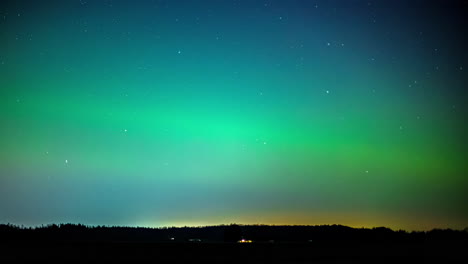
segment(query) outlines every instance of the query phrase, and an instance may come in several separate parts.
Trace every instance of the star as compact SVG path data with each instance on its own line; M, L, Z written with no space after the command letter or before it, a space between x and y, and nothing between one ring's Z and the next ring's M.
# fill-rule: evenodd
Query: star
M179 49L177 53L180 54L181 54L181 51Z
M326 93L329 94L331 92L328 90L326 90Z
M68 160L66 158L65 163L68 164Z

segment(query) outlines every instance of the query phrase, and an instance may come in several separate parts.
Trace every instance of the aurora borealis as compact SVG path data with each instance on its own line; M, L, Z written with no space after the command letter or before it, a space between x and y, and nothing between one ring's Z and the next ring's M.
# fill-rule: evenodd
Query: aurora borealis
M35 225L66 222L98 225L167 226L241 223L249 224L342 224L357 227L387 226L395 229L424 230L438 227L463 229L468 226L467 129L467 38L466 1L249 1L245 0L207 1L93 1L1 1L0 13L0 223Z

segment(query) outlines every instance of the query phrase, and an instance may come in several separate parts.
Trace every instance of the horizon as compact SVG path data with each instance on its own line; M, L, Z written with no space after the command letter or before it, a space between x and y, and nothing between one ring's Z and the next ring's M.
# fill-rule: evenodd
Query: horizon
M408 233L417 232L427 232L441 230L449 230L463 232L468 232L468 227L463 229L443 228L438 228L415 230L401 229L397 229L384 226L376 226L370 227L360 226L362 227L344 225L340 224L319 224L315 225L301 224L243 224L239 223L221 224L197 225L184 226L180 225L172 226L148 226L130 225L126 226L114 225L88 225L77 223L54 223L37 225L31 226L23 225L19 225L11 223L0 223L0 225L4 225L16 228L25 229L35 229L48 228L55 225L59 227L66 225L73 225L77 226L81 225L87 228L114 228L157 229L185 228L198 228L219 227L238 226L253 227L257 226L280 227L331 227L336 226L345 227L353 229L367 229L369 230L383 228L388 229L394 232L399 232L403 231Z
M397 230L465 229L468 225L467 159L468 69L466 1L428 1L248 0L178 0L130 1L56 0L36 1L2 1L0 8L0 221L30 225L59 222L71 222L89 224L159 226L168 225L193 225L229 222L279 224L319 224L336 223L357 227L385 226Z
M154 229L186 228L198 228L215 227L238 226L248 226L252 227L257 226L284 227L330 227L337 226L346 227L354 229L375 229L382 228L389 229L394 232L403 231L408 233L415 232L428 232L436 230L450 230L464 232L468 232L468 227L458 229L447 227L438 227L427 229L421 229L417 230L396 228L385 226L353 226L334 223L332 224L273 224L251 223L238 223L234 222L230 223L206 224L192 225L170 225L156 226L134 225L110 225L88 224L64 222L65 223L52 223L32 225L27 225L11 223L0 223L0 225L4 225L22 229L34 229L47 228L55 225L58 226L68 225L83 226L87 228L96 228L100 227L111 228L131 228Z

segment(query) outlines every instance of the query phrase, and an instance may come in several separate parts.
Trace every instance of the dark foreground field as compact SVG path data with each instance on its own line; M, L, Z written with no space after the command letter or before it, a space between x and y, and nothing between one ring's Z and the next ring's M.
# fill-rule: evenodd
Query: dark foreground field
M54 225L36 228L21 228L9 225L0 225L0 263L19 262L36 263L40 261L59 263L79 262L84 263L95 261L129 262L142 261L153 263L364 263L394 263L402 261L413 263L468 263L468 231L436 230L425 232L417 232L393 231L387 228L357 229L341 226L241 226L235 225L192 228L164 228L160 229L115 227L88 227L80 225ZM253 243L238 243L239 239L253 240Z
M225 243L171 243L163 242L159 243L103 242L57 242L35 243L21 242L23 243L11 243L2 245L0 263L6 263L12 261L36 261L41 260L65 263L72 261L81 261L85 263L95 260L122 261L139 261L189 263L194 262L217 263L360 263L364 262L371 263L393 263L406 260L415 263L467 263L467 245L451 244L415 245L407 244L386 244L368 245L364 244L334 245L315 245L311 243L257 243L247 244Z

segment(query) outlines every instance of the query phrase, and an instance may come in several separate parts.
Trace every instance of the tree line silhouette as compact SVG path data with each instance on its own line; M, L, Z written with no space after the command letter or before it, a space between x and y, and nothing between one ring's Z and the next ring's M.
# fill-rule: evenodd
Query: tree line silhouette
M243 225L232 224L228 225L193 227L169 227L157 228L110 226L88 226L80 224L54 224L37 227L24 227L8 224L0 224L0 240L4 242L25 241L118 241L153 242L236 242L243 238L262 243L298 242L324 244L337 243L420 243L435 241L458 241L468 243L468 228L464 230L440 229L434 229L430 231L409 232L402 230L395 231L385 227L369 228L355 228L339 225L299 226Z

